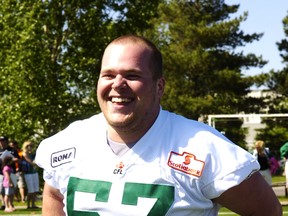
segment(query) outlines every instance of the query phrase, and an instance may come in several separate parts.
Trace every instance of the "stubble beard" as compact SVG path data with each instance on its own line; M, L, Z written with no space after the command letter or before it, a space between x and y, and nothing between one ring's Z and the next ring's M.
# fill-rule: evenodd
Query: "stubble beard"
M117 133L125 135L134 134L134 135L138 134L141 136L145 134L150 127L151 127L157 116L152 115L148 109L146 112L142 114L136 113L132 113L127 116L126 115L124 119L118 121L114 121L113 118L106 118L109 125L109 126L113 128Z

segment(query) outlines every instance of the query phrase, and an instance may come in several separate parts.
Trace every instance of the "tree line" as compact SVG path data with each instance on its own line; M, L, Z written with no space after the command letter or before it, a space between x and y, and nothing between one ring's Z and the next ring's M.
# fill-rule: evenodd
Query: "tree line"
M30 139L37 141L52 135L64 128L73 121L90 116L100 111L96 98L96 86L102 54L106 45L113 39L124 34L137 34L147 37L157 45L163 54L164 62L164 72L167 82L165 94L162 103L162 107L193 119L206 118L208 114L261 113L267 106L270 113L286 113L288 109L288 66L280 71L270 71L253 76L244 76L245 70L254 67L261 68L268 62L253 53L245 54L235 49L261 39L263 33L246 34L239 26L249 17L247 12L233 18L231 17L239 10L239 5L227 5L224 0L89 0L82 1L72 0L6 0L1 3L0 14L0 133L19 141ZM266 119L267 127L259 131L258 136L265 139L266 143L276 148L288 139L286 119ZM241 128L242 121L237 119L233 121L221 122L219 125L229 138L240 145L245 146L245 129ZM266 98L251 98L246 95L254 85L265 86L278 96L272 99ZM277 43L283 62L288 63L288 42L285 38ZM283 20L283 30L288 37L288 14Z

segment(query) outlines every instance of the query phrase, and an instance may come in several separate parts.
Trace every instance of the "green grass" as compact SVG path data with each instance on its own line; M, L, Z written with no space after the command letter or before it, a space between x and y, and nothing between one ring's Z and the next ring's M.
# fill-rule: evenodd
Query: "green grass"
M26 203L22 203L20 202L14 201L14 205L16 209L14 212L10 213L6 213L2 210L0 210L0 215L12 215L10 216L19 215L27 216L29 215L40 216L42 214L42 210L41 208L37 209L27 209L27 205ZM37 201L36 204L37 206L41 206L42 204L42 202L41 201Z
M12 213L6 213L2 211L0 211L0 215L10 215L8 216L21 215L26 216L30 215L39 216L42 214L42 208L34 210L26 209L26 205L25 208L18 209ZM229 210L225 208L221 208L223 209L220 209L219 215L232 216L234 216L238 214L232 212ZM288 216L288 206L283 206L283 216ZM23 203L20 203L14 202L15 206L23 206ZM279 197L280 200L287 200L288 198L284 197ZM39 205L40 207L42 203L40 202L41 201L37 202L38 207Z
M282 182L286 182L286 177L281 175L282 176L274 176L272 177L272 181L273 183Z
M239 214L234 213L229 210L225 208L223 208L219 211L219 215L232 216L238 215ZM288 216L288 206L283 206L283 216Z

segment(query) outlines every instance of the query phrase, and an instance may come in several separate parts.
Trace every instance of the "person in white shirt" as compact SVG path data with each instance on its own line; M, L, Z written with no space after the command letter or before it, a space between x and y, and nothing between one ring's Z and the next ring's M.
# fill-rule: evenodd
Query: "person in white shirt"
M42 141L36 152L36 163L44 169L44 175L45 183L43 195L43 216L82 215L88 214L103 215L173 215L182 216L189 215L206 216L217 215L219 208L223 206L241 215L271 215L275 216L282 215L282 208L272 189L265 181L259 173L259 164L251 154L234 144L217 131L205 124L197 122L161 109L160 99L164 93L165 81L162 72L162 57L160 52L153 43L142 37L134 35L126 35L113 40L106 49L103 56L97 89L97 98L102 112L88 119L73 123L67 128L53 136Z

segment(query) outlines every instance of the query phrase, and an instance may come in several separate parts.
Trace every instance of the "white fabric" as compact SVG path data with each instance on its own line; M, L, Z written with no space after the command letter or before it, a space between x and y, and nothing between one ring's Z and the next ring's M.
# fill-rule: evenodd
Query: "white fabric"
M288 188L288 159L286 159L285 161L284 170L285 168L284 172L285 170L286 184L286 188Z
M2 191L3 185L3 181L4 177L1 173L0 176L0 194Z
M11 172L10 177L13 183L14 187L14 188L18 188L17 187L18 176L16 174L12 173Z
M24 176L27 188L28 193L34 193L39 192L39 177L38 173L33 173L31 174L24 174Z
M240 183L254 171L259 169L259 164L251 154L230 142L220 133L207 125L161 110L157 120L147 133L126 153L120 157L116 156L107 144L106 129L106 122L102 114L96 115L87 120L77 121L61 132L43 141L37 149L36 162L39 166L44 168L44 179L50 185L59 189L64 196L64 210L68 216L70 212L97 212L101 215L132 215L147 215L154 204L161 199L155 195L167 195L165 202L169 200L172 188L174 193L171 205L168 211L156 215L165 215L182 216L189 215L206 216L217 215L219 207L210 200L217 197L226 190ZM151 184L156 187L152 197L141 195L147 192L144 188L148 185L149 196ZM129 197L136 192L136 198L128 200L129 205L124 203L122 199ZM67 186L70 179L68 194L67 199ZM138 197L138 203L131 202ZM167 189L164 194L163 189Z
M2 159L2 160L7 156L11 156L13 158L15 157L9 152L11 151L5 150L2 152L1 151L0 159Z

